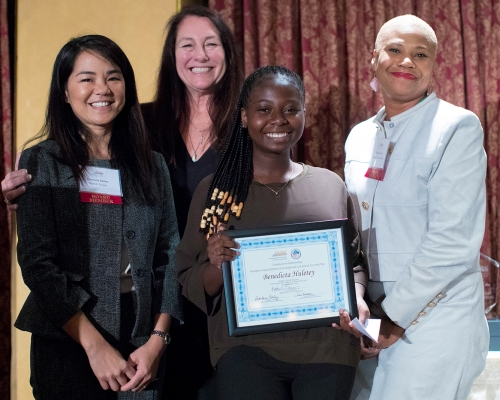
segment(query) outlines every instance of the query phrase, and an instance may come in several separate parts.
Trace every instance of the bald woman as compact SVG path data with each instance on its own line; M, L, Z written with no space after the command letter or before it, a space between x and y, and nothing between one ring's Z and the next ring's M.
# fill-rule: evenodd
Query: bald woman
M370 278L367 288L372 316L384 319L378 344L368 345L364 351L367 356L379 354L371 359L360 363L360 373L352 396L357 399L387 400L441 400L466 399L474 380L483 370L489 342L489 333L483 310L483 286L479 263L479 257L485 222L485 186L486 158L483 146L483 133L478 117L471 112L441 100L431 90L433 72L438 46L436 35L429 25L415 16L405 15L390 20L381 28L376 40L372 63L374 73L373 88L382 92L385 106L373 117L354 127L347 140L345 173L346 183L356 208L364 255ZM344 314L341 322L343 328L359 335ZM373 157L375 147L382 150L378 160Z

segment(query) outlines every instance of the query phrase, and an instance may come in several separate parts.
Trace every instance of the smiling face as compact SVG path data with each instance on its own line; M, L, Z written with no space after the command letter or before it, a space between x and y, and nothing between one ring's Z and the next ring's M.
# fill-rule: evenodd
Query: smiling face
M408 103L417 102L424 97L432 79L432 71L436 56L436 47L417 26L410 24L406 26L402 25L392 28L390 32L386 32L374 52L374 57L372 61L375 73L383 93L385 103L391 102L402 103Z
M175 53L177 74L191 93L211 93L215 85L223 76L226 70L225 53L221 42L219 33L214 25L207 17L187 16L179 25L177 32Z
M84 51L76 58L72 72L68 79L65 92L66 98L77 118L88 128L90 133L111 133L113 122L125 105L125 83L120 69L95 53Z
M254 153L259 152L281 154L289 151L298 141L302 135L305 124L305 112L304 103L298 88L290 78L282 75L271 75L254 87L250 94L247 106L241 110L243 126L247 127L254 146Z

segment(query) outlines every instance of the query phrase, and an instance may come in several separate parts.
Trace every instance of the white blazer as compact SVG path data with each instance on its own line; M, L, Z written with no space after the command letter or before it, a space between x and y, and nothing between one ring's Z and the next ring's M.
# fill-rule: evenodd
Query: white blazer
M458 375L447 383L452 386L465 384L464 393L483 368L489 340L488 330L483 311L483 290L479 264L479 253L484 233L486 201L485 181L486 169L486 157L483 147L483 132L477 116L471 112L438 99L434 93L415 106L385 122L385 107L376 115L353 128L345 145L346 154L345 177L348 189L355 205L365 260L371 281L384 282L386 297L381 306L391 319L406 330L405 340L380 353L378 371L390 352L394 353L390 362L382 366L385 383L384 395L388 394L387 387L396 385L390 371L403 370L410 359L422 368L434 366L437 361L427 355L419 361L419 355L424 353L431 337L442 354L442 363L451 361L446 355L457 358L457 346L464 348L457 341L466 337L472 347L462 353L471 369L469 373ZM376 137L388 137L391 141L392 153L388 155L384 181L365 178ZM405 398L411 398L407 380L400 390L406 390ZM421 388L415 398L424 395ZM448 398L442 391L440 399ZM405 351L397 347L403 346L408 345ZM374 387L378 384L376 373ZM457 336L453 333L457 330L461 333Z

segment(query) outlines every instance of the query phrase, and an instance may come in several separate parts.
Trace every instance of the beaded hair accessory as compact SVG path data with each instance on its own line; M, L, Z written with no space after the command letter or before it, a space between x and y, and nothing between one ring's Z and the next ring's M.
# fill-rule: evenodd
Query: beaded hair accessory
M233 201L233 196L227 191L225 192L215 188L212 193L211 198L214 204L209 208L205 208L200 225L200 231L204 233L208 224L209 228L207 233L208 237L216 232L221 223L227 223L231 214L233 216L238 220L240 219L244 203L240 201L239 205L236 201Z
M221 223L227 223L232 216L238 220L240 219L243 208L253 176L253 144L247 130L240 125L241 116L238 112L233 124L234 134L230 136L220 162L214 175L209 189L207 195L204 212L200 224L200 230L206 234L207 238L217 232Z

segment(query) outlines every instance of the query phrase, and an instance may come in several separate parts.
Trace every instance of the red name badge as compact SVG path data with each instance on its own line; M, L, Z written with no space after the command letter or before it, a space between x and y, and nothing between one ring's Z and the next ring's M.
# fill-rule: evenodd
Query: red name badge
M385 176L385 170L383 169L371 167L370 166L364 176L368 178L378 180L382 182Z
M102 194L93 193L85 192L80 192L80 197L82 202L94 203L99 204L122 204L122 197L120 196L114 196Z
M388 151L390 143L390 140L385 138L376 138L374 147L372 157L370 161L368 169L364 176L368 178L377 180L382 181L385 176L385 164Z
M85 168L82 181L80 183L80 198L82 202L98 204L122 204L122 197L123 197L120 179L120 175L119 170L89 166Z

